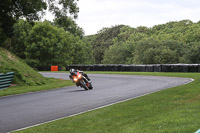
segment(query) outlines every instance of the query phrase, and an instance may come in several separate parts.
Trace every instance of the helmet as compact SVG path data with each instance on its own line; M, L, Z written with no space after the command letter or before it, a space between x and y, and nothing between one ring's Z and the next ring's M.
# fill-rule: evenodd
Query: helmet
M75 71L75 69L70 69L70 73L74 73Z

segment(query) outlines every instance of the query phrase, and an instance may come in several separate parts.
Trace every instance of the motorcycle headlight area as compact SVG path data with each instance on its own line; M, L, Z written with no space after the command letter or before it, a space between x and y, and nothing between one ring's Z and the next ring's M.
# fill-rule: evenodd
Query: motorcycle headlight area
M79 79L75 77L73 79L75 82Z

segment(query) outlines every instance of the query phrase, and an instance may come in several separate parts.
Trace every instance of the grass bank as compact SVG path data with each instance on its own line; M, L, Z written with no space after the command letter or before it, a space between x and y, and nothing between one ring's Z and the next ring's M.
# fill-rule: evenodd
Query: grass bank
M14 54L8 51L7 50L0 47L0 73L15 72L14 81L13 79L13 84L17 85L18 86L22 86L26 85L30 86L43 85L49 82L49 80L48 79L44 77L33 69L28 65L27 65L25 61L21 59Z
M141 75L161 76L180 77L193 78L194 81L188 84L163 90L141 97L117 104L104 108L92 111L79 115L48 123L24 130L17 132L24 133L59 133L63 132L70 133L107 133L105 132L114 133L144 133L148 132L153 133L188 133L197 131L200 127L200 90L200 74L196 73L144 73L114 72L109 72L109 74L118 74ZM106 73L104 72L97 72L100 73Z

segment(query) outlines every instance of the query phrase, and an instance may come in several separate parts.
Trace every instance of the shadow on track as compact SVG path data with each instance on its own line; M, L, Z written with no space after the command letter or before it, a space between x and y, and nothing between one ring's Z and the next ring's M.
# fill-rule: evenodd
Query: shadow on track
M71 91L67 91L70 92L78 92L87 91L85 90L75 90Z

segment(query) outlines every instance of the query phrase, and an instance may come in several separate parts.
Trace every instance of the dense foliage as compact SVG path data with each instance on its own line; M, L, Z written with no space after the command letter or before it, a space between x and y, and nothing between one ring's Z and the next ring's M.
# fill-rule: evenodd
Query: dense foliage
M71 64L72 60L70 54L73 52L72 49L73 42L72 37L69 33L67 33L62 29L55 27L53 27L50 23L46 22L42 23L39 23L35 25L29 33L26 44L26 57L27 63L31 65L32 66L41 66L56 65L56 64L60 65Z
M189 20L183 20L176 22L169 22L165 24L157 25L151 28L149 28L142 26L134 28L128 26L120 25L109 28L104 29L95 35L86 37L88 42L93 46L94 50L95 63L112 64L160 64L183 63L200 63L200 23L194 23Z
M71 18L76 19L78 16L79 9L77 5L77 0L1 0L0 5L0 45L1 47L3 42L4 44L4 41L13 35L13 26L16 21L21 18L26 18L26 20L31 21L38 20L44 15L47 10L53 14L56 18L61 18L67 16L71 16Z
M76 24L75 19L77 19L79 10L77 3L78 0L14 0L3 0L0 4L0 46L5 48L18 56L26 61L27 63L33 67L38 67L42 66L44 67L52 65L58 65L63 66L71 64L92 64L93 60L91 48L92 49L91 45L83 41L84 31ZM38 21L42 18L46 11L50 11L55 18L53 22L45 21L44 22Z
M99 32L94 38L95 38L91 43L91 44L93 47L94 56L96 63L101 63L102 59L103 61L103 56L105 51L109 46L113 45L113 41L114 37L116 37L120 32L120 28L124 26L120 25L118 26L117 26L110 28L104 28L101 30Z
M13 28L12 27L15 22L21 17L27 18L29 20L35 20L39 19L41 12L47 8L47 6L45 2L41 0L1 0L0 5L0 34L2 34L0 42L1 43L8 37L12 36L12 32Z
M64 28L65 31L69 32L74 35L76 36L80 36L78 37L83 38L84 34L84 33L83 29L79 27L76 23L71 17L64 16L59 18L54 19L54 24L55 26Z
M75 35L67 31L63 28L59 26L55 26L50 22L46 21L42 22L36 22L35 21L34 26L30 25L27 21L21 19L13 26L14 28L14 34L11 39L11 44L7 43L7 49L8 49L20 57L20 58L25 59L28 64L34 67L44 66L57 65L63 66L71 64L90 64L92 63L90 59L92 58L91 45L87 44L81 39L79 35L75 36Z

